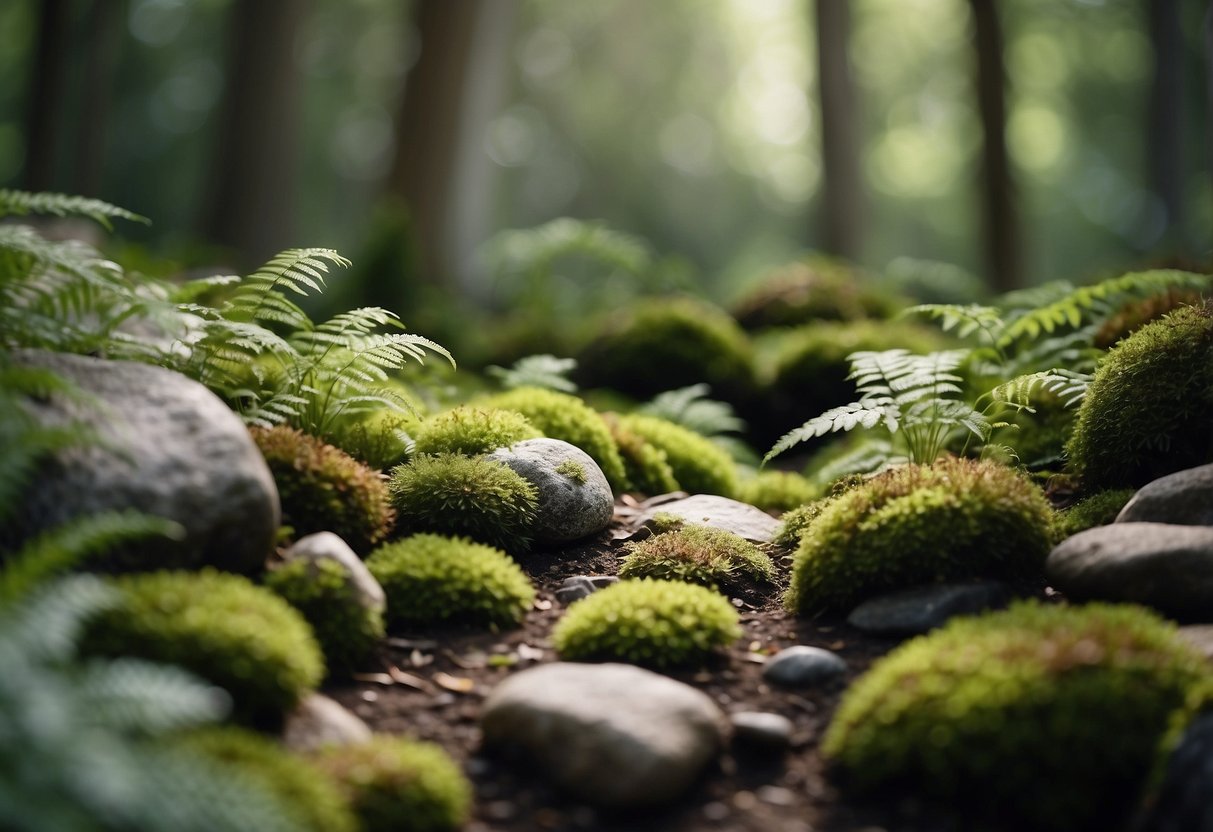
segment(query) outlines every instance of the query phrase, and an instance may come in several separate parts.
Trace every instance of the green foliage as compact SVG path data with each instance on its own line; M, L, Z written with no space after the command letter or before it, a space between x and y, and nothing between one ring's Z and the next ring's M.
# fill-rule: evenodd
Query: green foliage
M325 672L321 650L302 615L279 597L241 577L209 570L197 572L160 572L122 576L112 581L121 599L90 622L82 647L89 655L130 656L181 666L230 693L237 717L248 721L277 720L317 686Z
M1098 526L1111 524L1136 491L1130 488L1105 490L1083 498L1068 508L1056 513L1053 528L1053 537L1056 543L1085 530Z
M33 193L0 188L0 217L39 214L63 217L76 216L90 218L108 230L112 228L111 219L122 219L144 223L149 222L146 218L97 199L57 193Z
M505 389L528 387L542 388L570 394L577 392L578 386L567 377L577 367L577 360L570 358L561 358L548 354L537 354L523 357L517 360L510 369L492 365L486 368L486 373L498 380Z
M383 587L387 598L389 627L448 622L477 626L510 627L518 625L532 605L535 595L533 585L516 563L500 550L462 538L450 538L432 534L419 534L381 546L366 559L368 568Z
M810 482L803 476L795 472L771 470L763 470L748 478L742 480L736 498L766 511L789 511L815 500L821 496L821 488Z
M543 436L525 417L517 411L493 408L487 409L462 406L430 417L416 431L414 453L426 455L449 453L470 456L489 453L499 448L510 446L517 442Z
M568 442L582 449L598 464L614 490L618 492L626 489L627 482L623 463L603 417L575 396L541 388L525 387L495 395L479 402L480 406L518 411L546 436Z
M742 432L746 424L737 416L730 404L706 398L711 389L707 384L699 383L687 387L660 393L649 402L639 408L637 412L663 419L710 438L722 434Z
M277 485L282 507L284 525L290 526L297 537L321 531L332 531L358 553L364 553L385 538L393 526L394 515L387 486L379 474L339 449L291 428L280 425L270 429L253 427L251 434L267 463Z
M824 509L830 502L830 498L822 498L805 504L786 512L781 518L781 524L771 541L780 546L794 549L798 547L804 534L811 525L821 514Z
M1145 326L1113 348L1099 366L1089 390L1080 407L1066 451L1072 470L1081 477L1085 491L1139 486L1162 475L1211 460L1213 453L1208 426L1213 419L1213 315L1208 307L1186 307Z
M571 459L566 459L556 466L555 471L579 484L585 484L587 473L584 466L580 463Z
M789 608L802 614L847 610L871 595L924 583L980 577L1019 581L1038 580L1051 544L1050 529L1052 511L1038 488L1009 468L993 463L944 457L930 466L906 465L886 471L832 499L804 531L794 559L792 581L784 600Z
M362 604L345 568L335 560L298 558L269 571L264 580L265 586L283 598L301 613L311 627L325 657L325 663L330 677L339 677L357 671L372 655L375 647L386 634L383 610Z
M1127 301L1110 317L1102 323L1094 337L1094 345L1101 349L1108 349L1146 324L1183 306L1198 306L1203 303L1204 293L1213 288L1213 277L1210 277L1208 286L1203 290L1176 288L1148 296Z
M792 327L820 321L841 321L888 317L899 308L897 300L871 286L859 271L845 262L822 256L811 256L775 269L733 306L733 315L747 331L775 327Z
M390 736L379 736L366 743L328 747L317 754L314 760L343 793L358 819L362 832L449 832L462 826L469 818L473 796L472 787L454 760L438 745Z
M638 437L665 454L665 460L680 488L691 493L715 494L731 497L738 491L738 474L736 465L727 453L706 438L686 428L656 417L633 413L620 416L618 422L623 430Z
M414 451L414 434L422 421L420 412L401 412L385 409L350 419L343 419L336 422L323 438L373 469L383 471L407 461Z
M628 490L648 495L666 494L680 489L665 452L656 446L649 443L642 437L626 428L615 414L607 414L607 423L623 463Z
M226 726L197 729L172 738L171 744L215 763L273 796L284 806L301 828L310 832L358 832L358 822L336 785L324 776L318 768L303 758L291 754L268 738L245 729Z
M470 457L454 454L442 454L434 456L416 456L407 464L393 469L389 483L392 501L398 512L398 530L404 533L431 532L455 536L465 535L476 541L514 553L523 553L529 548L532 526L538 506L538 496L535 487L524 478L504 465L482 457Z
M553 630L553 644L564 659L579 661L615 660L660 668L701 664L709 659L717 649L727 646L741 636L737 612L726 598L707 588L677 581L645 579L620 582L595 593L571 606Z
M1171 717L1192 690L1209 682L1210 672L1204 659L1177 638L1173 626L1136 607L1104 605L1069 607L1028 603L977 618L956 619L940 630L907 643L879 661L847 691L821 747L849 787L860 792L892 787L932 797L984 822L996 820L1013 828L1060 830L1121 828L1131 811Z
M679 527L627 545L627 554L622 558L618 572L620 578L652 578L681 581L727 590L754 584L772 584L778 576L774 564L757 546L734 533L701 525L686 524Z

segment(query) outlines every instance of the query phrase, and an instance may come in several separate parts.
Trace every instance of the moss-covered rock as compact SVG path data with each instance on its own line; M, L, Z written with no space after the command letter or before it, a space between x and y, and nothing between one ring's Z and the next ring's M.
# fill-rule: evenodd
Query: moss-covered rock
M801 260L781 266L762 278L759 284L734 304L733 312L739 324L747 330L798 326L818 321L844 321L868 318L887 318L904 305L903 301L871 286L864 275L845 262L822 256L810 256Z
M323 530L335 533L357 552L364 553L386 537L392 527L394 517L386 486L381 475L334 446L289 427L279 426L271 429L253 428L251 432L273 475L281 500L284 525L291 527L296 538Z
M429 455L452 453L470 456L486 454L519 441L541 437L542 433L533 426L525 416L514 410L461 406L429 418L418 429L415 438L415 453Z
M1185 307L1141 328L1112 349L1098 365L1093 381L1081 405L1066 449L1072 470L1080 476L1086 492L1140 486L1163 475L1213 460L1213 433L1207 428L1213 421L1213 308L1205 307Z
M679 487L692 494L715 494L732 498L737 492L739 479L736 464L726 452L705 437L686 428L657 417L634 413L618 417L621 428L661 451Z
M626 490L627 482L624 466L610 431L602 416L573 395L535 387L523 387L490 397L480 402L481 406L511 410L522 414L546 437L563 440L582 449L597 463L616 492Z
M269 571L264 580L266 586L301 612L310 625L323 651L329 676L342 676L359 669L372 654L375 647L385 635L385 622L381 603L378 607L365 604L352 586L347 570L335 560L299 558Z
M714 588L733 588L750 584L770 584L776 579L777 571L771 559L754 544L731 532L697 524L680 524L676 528L628 545L618 572L620 578L654 578L687 582Z
M529 546L538 502L536 488L524 478L501 463L481 457L469 457L450 453L431 456L420 455L390 472L389 489L398 516L397 529L404 534L427 532L449 535L464 535L474 540L515 553L525 552Z
M1203 301L1200 291L1176 287L1150 296L1129 301L1124 304L1100 326L1093 339L1094 345L1102 349L1108 349L1135 332L1144 325L1184 306L1200 305ZM1213 279L1211 279L1209 288L1213 288Z
M430 534L420 534L379 547L367 560L367 566L383 588L387 598L389 627L448 622L478 626L509 627L517 625L534 603L535 592L531 582L515 562L499 550L461 538L451 538Z
M165 572L134 574L113 579L120 601L91 621L83 640L83 652L111 656L131 656L180 666L227 691L232 697L234 714L243 721L274 723L319 684L325 672L321 649L304 617L283 599L239 576L204 569L200 572Z
M290 753L271 740L257 733L231 726L200 729L173 736L171 742L175 745L232 771L278 800L285 814L307 832L358 832L358 821L336 786L320 770L303 758Z
M624 465L628 490L651 496L677 491L679 486L664 451L624 427L616 414L606 414L606 419Z
M1056 513L1053 525L1053 538L1057 542L1091 528L1112 523L1121 510L1136 493L1134 489L1112 489L1091 495L1080 500L1073 505Z
M981 821L999 820L1007 828L1059 830L1123 828L1173 713L1183 705L1190 691L1207 684L1211 673L1203 658L1178 640L1172 627L1138 607L1095 605L1078 608L1027 603L978 618L957 619L940 630L909 642L882 659L847 691L821 746L847 785L858 792L892 787L934 797Z
M314 762L342 791L360 822L362 832L448 832L462 826L469 818L472 800L472 787L457 764L440 746L393 736L379 736L367 743L326 748L314 757Z
M908 465L889 470L845 492L830 501L803 533L795 556L791 581L785 600L789 608L805 615L829 610L843 612L871 595L918 584L978 577L1016 581L1038 580L1050 547L1051 508L1038 488L1010 468L989 462L944 458L930 466Z
M786 548L797 548L805 532L821 513L829 502L831 498L822 498L805 504L784 513L780 519L781 524L773 537L772 542Z
M685 666L704 663L719 648L729 645L741 635L737 612L729 601L711 589L676 581L641 579L620 582L593 594L570 607L553 631L553 643L563 658L570 660L614 660L655 667Z
M766 511L784 512L792 510L822 497L822 489L809 481L800 473L775 470L765 470L740 481L737 499L755 506Z

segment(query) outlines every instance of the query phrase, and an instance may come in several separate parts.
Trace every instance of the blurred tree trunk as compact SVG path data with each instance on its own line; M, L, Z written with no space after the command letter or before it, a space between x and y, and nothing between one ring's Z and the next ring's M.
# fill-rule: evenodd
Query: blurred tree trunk
M863 226L863 196L860 172L860 142L856 91L849 59L850 9L848 0L816 0L816 11L820 106L822 117L822 147L824 178L824 203L822 207L825 249L831 253L853 260L858 260L862 248Z
M72 192L90 196L100 196L115 73L122 35L122 26L126 4L125 0L93 0L86 19L87 39L81 122L77 137L75 151L75 185Z
M262 261L279 250L295 244L292 240L296 186L296 158L300 92L299 75L294 59L296 38L306 17L307 0L258 0L232 3L228 16L228 50L223 98L219 113L215 153L211 171L211 190L202 221L202 232L208 240L236 249L243 264Z
M1148 165L1151 188L1160 201L1165 214L1160 236L1163 240L1174 239L1183 229L1183 76L1182 65L1184 49L1179 0L1148 0L1149 32L1154 55L1153 74L1149 94L1148 129Z
M1206 110L1206 160L1209 176L1213 181L1213 2L1210 2L1205 18L1205 32L1206 88L1207 103ZM1205 230L1213 234L1213 228ZM1213 195L1213 186L1209 191Z
M969 0L973 16L973 42L977 65L977 96L983 135L982 166L983 234L987 275L993 289L1000 293L1019 287L1022 283L1014 184L1006 142L1006 81L1003 62L1003 36L995 0Z
M33 62L26 118L26 156L22 187L30 191L42 191L55 189L56 148L61 133L67 62L71 52L68 40L68 4L66 0L43 0L38 6L37 41L33 54Z

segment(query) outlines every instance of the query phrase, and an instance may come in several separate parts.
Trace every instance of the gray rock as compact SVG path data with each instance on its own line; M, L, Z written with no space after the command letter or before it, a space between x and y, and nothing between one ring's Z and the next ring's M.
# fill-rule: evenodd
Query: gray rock
M877 635L914 635L924 633L941 625L954 616L974 614L993 609L1004 608L1013 596L1008 586L999 582L990 581L970 584L937 584L913 587L878 596L862 603L852 611L847 620L849 624L865 632Z
M1178 744L1168 758L1163 778L1140 822L1131 827L1141 832L1213 832L1213 714L1207 713L1199 716L1186 728Z
M782 751L790 746L794 727L790 720L777 713L748 711L735 713L729 716L733 731L733 742L736 746L757 750Z
M281 514L277 491L269 470L243 423L224 403L201 384L157 366L38 351L20 351L18 362L48 369L69 380L89 398L67 401L59 397L30 406L37 420L51 426L83 425L100 439L59 453L42 464L26 491L13 535L17 542L76 518L107 511L131 510L176 521L185 529L181 540L129 543L109 564L118 568L196 568L207 565L239 573L257 572L272 549Z
M326 746L361 744L372 739L372 732L362 720L335 701L320 694L314 693L309 695L287 716L282 733L283 744L294 752L311 752Z
M567 606L590 595L599 590L619 581L617 576L573 576L564 580L554 593L560 603Z
M1149 483L1139 490L1124 507L1116 518L1116 523L1131 522L1153 522L1186 525L1213 526L1213 463L1176 472Z
M823 684L839 678L846 673L847 665L843 659L831 651L816 647L804 645L796 645L781 650L768 660L763 669L763 678L769 682L786 687L808 687Z
M563 543L589 536L605 529L614 517L614 498L609 484L600 468L588 454L570 443L554 439L540 438L523 441L489 454L489 458L503 463L532 483L538 491L538 513L532 532L537 543ZM581 476L561 472L557 469L562 465L575 466Z
M1208 660L1213 662L1213 625L1206 624L1185 625L1178 628L1177 635Z
M1141 603L1172 617L1193 621L1213 621L1213 528L1155 523L1125 522L1090 529L1068 538L1052 550L1046 562L1046 573L1053 586L1075 600L1100 600Z
M283 564L304 560L314 564L327 559L338 563L346 573L346 586L363 608L383 612L386 608L386 597L383 589L363 562L341 537L331 532L320 532L303 537L283 553Z
M781 522L752 505L720 496L700 494L653 506L639 519L644 524L650 523L657 514L668 513L683 518L686 522L700 524L730 531L752 542L764 543L772 540Z
M716 757L727 739L728 719L706 694L668 677L630 665L553 663L516 673L497 686L482 706L481 725L486 745L521 749L538 762L554 781L575 796L597 805L617 809L653 806L669 803L684 794L707 764Z

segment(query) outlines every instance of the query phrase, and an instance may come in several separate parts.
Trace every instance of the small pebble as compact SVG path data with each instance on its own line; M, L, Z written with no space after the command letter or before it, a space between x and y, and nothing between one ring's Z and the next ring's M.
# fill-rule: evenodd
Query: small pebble
M788 789L782 787L770 785L766 785L759 788L756 793L758 797L762 802L778 806L791 806L795 801L795 796L793 792Z
M733 729L733 740L736 745L774 750L783 750L789 746L794 728L793 723L787 718L775 713L750 711L731 714L730 719Z
M845 661L835 654L825 649L804 645L796 645L780 651L769 660L763 670L763 676L766 681L788 687L808 687L832 681L844 675L847 669Z
M373 702L377 701L378 697L378 692L371 690L366 690L361 693L361 697L364 701L369 702Z
M728 806L715 800L704 805L702 809L703 816L710 821L716 822L724 820L730 813Z
M555 591L555 596L560 603L566 606L588 596L598 590L615 583L619 580L616 576L584 576L580 575L567 578Z

